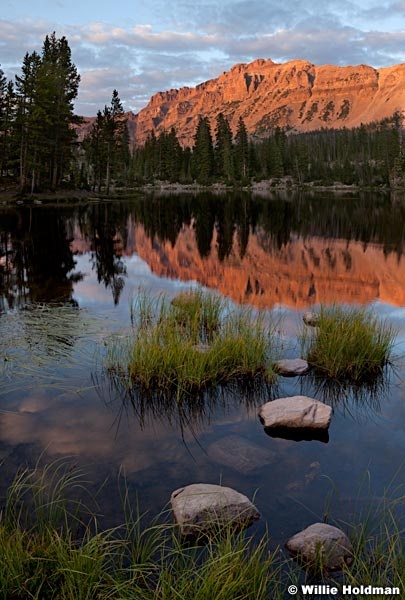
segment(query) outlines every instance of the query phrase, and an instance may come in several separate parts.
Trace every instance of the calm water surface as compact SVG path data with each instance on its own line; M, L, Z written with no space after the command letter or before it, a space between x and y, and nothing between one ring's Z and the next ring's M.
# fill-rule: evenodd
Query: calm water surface
M405 199L373 196L331 197L326 195L252 197L246 194L219 196L204 194L197 196L150 196L123 202L99 202L72 207L36 205L0 209L0 341L1 365L0 421L1 495L20 465L61 458L85 468L95 490L103 485L98 497L103 520L109 525L122 521L117 488L117 475L124 470L132 497L138 496L140 507L154 515L166 507L172 490L193 482L223 483L253 497L265 521L274 540L281 542L301 528L322 518L327 506L332 518L350 519L353 512L373 497L380 499L388 485L404 484L405 418L404 352L405 348ZM100 367L104 339L114 333L124 334L130 327L129 305L140 289L170 297L199 284L227 297L237 305L248 304L279 317L284 357L298 353L297 335L302 327L302 314L309 307L334 302L369 306L398 329L396 369L387 373L386 384L376 394L327 391L302 378L281 379L276 394L281 397L301 392L333 404L334 410L328 442L279 440L266 435L257 417L258 407L267 399L258 393L223 392L181 415L172 404L126 401L110 387ZM372 486L360 485L369 473Z

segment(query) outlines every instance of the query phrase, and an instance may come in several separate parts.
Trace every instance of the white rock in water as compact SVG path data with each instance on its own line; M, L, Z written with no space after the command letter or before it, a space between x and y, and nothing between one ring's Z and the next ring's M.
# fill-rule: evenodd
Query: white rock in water
M304 375L308 371L309 367L308 363L306 360L299 358L293 359L282 359L277 361L274 365L276 371L280 374L284 376L297 376Z
M309 568L312 565L328 570L339 570L346 564L350 564L353 559L353 547L348 537L343 531L336 527L323 523L316 523L296 534L287 541L285 545L290 554L304 562Z
M319 314L310 311L305 313L304 312L303 319L304 323L309 326L316 326L319 324L320 316Z
M263 423L265 428L288 428L311 429L327 429L330 423L332 410L330 406L311 398L304 396L291 396L293 397L282 398L268 402L261 407L259 411L259 416Z
M171 503L175 521L179 524L182 535L196 537L216 530L220 527L231 525L241 528L247 527L255 520L260 519L260 513L247 497L231 488L211 484L197 483L178 489L171 494Z

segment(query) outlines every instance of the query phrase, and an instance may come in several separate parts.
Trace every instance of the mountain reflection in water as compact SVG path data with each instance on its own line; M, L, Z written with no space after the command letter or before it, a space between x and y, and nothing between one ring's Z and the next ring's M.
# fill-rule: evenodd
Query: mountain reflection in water
M0 208L0 326L1 352L12 360L4 361L1 377L0 458L5 460L1 492L19 466L41 454L45 457L74 455L79 464L91 465L91 475L99 485L108 477L112 482L121 466L127 472L130 495L139 494L141 507L157 512L164 507L174 489L196 481L222 482L252 497L258 489L257 502L275 540L283 540L322 515L331 481L338 487L342 498L351 499L358 493L358 482L369 468L380 494L402 464L405 449L405 392L402 383L365 390L324 387L309 379L280 380L279 397L304 393L330 403L334 409L328 443L271 438L265 434L257 416L257 407L266 399L255 390L236 395L233 390L220 390L216 396L202 398L179 411L173 403L127 396L103 381L96 355L105 334L129 328L129 304L140 285L172 295L194 282L218 291L236 302L278 311L281 305L293 332L302 322L300 312L313 304L335 302L374 304L382 316L388 315L401 329L399 344L405 344L405 279L404 274L405 202L393 201L389 196L278 195L263 197L242 193L222 195L203 193L195 195L148 195L126 201L103 202L71 206L22 205ZM106 488L103 512L113 517L118 511L111 484ZM51 317L64 318L65 344L60 344ZM26 358L38 355L34 369ZM54 305L70 309L52 313ZM291 348L288 334L285 341L287 352Z
M4 308L28 301L72 301L74 283L83 279L83 273L75 269L76 255L87 254L99 283L110 290L114 303L118 304L127 279L125 259L136 254L160 277L192 281L217 290L236 301L269 308L277 304L300 308L316 303L345 302L367 303L377 299L399 306L405 304L405 280L403 273L405 203L392 202L389 198L363 194L358 197L299 196L260 198L243 193L221 196L206 193L193 196L149 196L129 202L102 203L85 206L57 208L30 206L2 210L0 232L0 298Z

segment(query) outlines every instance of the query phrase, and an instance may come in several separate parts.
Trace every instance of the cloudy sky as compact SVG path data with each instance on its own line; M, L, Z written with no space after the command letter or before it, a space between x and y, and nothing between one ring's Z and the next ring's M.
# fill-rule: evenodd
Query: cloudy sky
M308 60L316 64L368 64L377 68L405 61L405 0L220 0L126 0L103 2L92 0L2 0L0 19L0 64L8 79L19 73L24 53L36 50L40 52L45 35L55 30L57 37L66 36L72 51L72 59L81 74L80 92L76 104L76 113L91 116L110 102L112 90L117 89L125 109L138 112L155 92L185 85L191 86L216 76L238 62L249 62L260 57L282 62L298 58Z

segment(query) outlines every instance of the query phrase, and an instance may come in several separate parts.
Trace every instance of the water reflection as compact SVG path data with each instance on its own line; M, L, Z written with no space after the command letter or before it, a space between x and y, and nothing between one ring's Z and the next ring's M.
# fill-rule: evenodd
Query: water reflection
M237 411L256 414L258 406L277 397L277 385L267 383L258 378L250 382L235 381L225 385L218 385L202 392L179 396L176 392L155 392L146 393L135 388L129 389L127 383L120 377L110 373L93 373L93 379L97 392L102 400L116 415L116 425L118 429L123 418L135 421L141 430L146 429L157 423L161 423L166 426L181 432L183 438L187 437L186 431L197 439L200 432L221 416Z
M99 483L109 476L113 482L121 465L125 468L133 497L138 493L143 507L157 513L165 505L173 489L197 481L221 482L252 497L258 489L257 501L275 539L281 542L311 521L321 518L330 479L338 483L342 496L350 500L357 491L357 482L370 466L380 493L403 459L405 411L403 382L366 390L326 386L308 377L280 381L279 397L303 393L331 403L334 410L327 445L266 436L257 416L258 406L271 398L263 398L258 390L226 390L179 405L167 398L147 398L108 384L94 363L94 349L106 334L129 326L129 298L147 279L159 292L169 289L175 296L183 282L198 282L238 301L280 311L286 316L283 327L287 349L301 319L300 310L319 302L379 302L378 309L403 326L405 306L404 245L405 202L367 195L341 198L289 196L253 197L247 194L221 196L202 194L195 196L145 197L128 202L102 203L68 207L24 206L0 208L0 324L20 317L21 321L13 333L27 340L18 357L19 365L39 349L43 366L22 374L3 365L0 420L0 457L6 459L4 486L9 474L44 451L46 457L75 455L82 464L92 464L92 475ZM53 312L56 300L72 309L64 333L67 342L59 344L57 335L41 337L39 325L27 326L33 311L8 310L32 304ZM110 487L105 493L110 506L102 506L105 514L116 514ZM89 314L96 322L88 328ZM52 357L55 344L59 351Z
M86 255L99 283L110 289L114 304L118 305L127 277L126 259L136 254L145 261L156 275L186 281L194 280L233 298L237 302L269 307L279 304L301 307L318 302L344 301L365 303L377 298L398 305L405 305L405 281L403 273L405 202L391 202L390 197L362 194L356 197L340 197L291 195L286 197L277 194L262 199L245 193L221 195L203 194L164 197L149 195L131 202L110 202L71 207L26 206L0 209L0 306L6 309L28 302L72 302L74 284L83 279L83 272L76 269L78 256Z
M81 279L81 274L74 271L75 264L70 247L73 236L72 224L69 218L70 211L62 209L46 209L42 210L38 207L22 207L18 209L5 209L0 212L0 309L17 307L29 302L47 302L74 303L72 296L74 283Z
M264 428L265 433L272 438L279 438L298 442L305 441L319 441L325 443L329 443L329 434L328 430L320 430L304 428L294 428L294 429L286 427L274 427L272 428Z
M303 392L313 393L323 401L334 409L350 415L357 418L363 415L377 414L381 412L381 403L392 394L394 384L392 379L397 379L394 366L387 366L376 376L372 379L356 385L335 380L329 380L315 375L311 372L303 378L302 385Z

